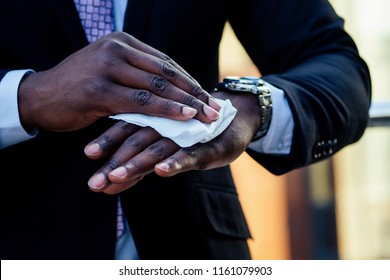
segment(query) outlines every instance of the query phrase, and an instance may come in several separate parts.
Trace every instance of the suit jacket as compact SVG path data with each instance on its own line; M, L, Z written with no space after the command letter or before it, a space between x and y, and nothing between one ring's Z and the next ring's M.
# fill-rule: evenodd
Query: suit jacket
M205 89L211 89L218 81L218 48L225 22L229 21L246 50L267 81L285 91L294 117L295 127L291 153L287 156L264 155L248 150L251 156L273 173L280 174L325 158L345 146L358 140L366 127L370 97L370 80L367 66L360 57L353 41L343 29L343 20L337 16L326 0L282 0L278 1L236 0L129 0L124 25L125 31L168 54L199 81ZM82 130L66 133L41 132L32 140L0 150L1 171L1 259L110 259L114 257L116 222L116 197L89 191L87 184L89 178L103 162L89 160L83 153L84 146L112 124L110 120L102 120ZM192 171L169 178L161 178L152 174L147 176L137 185L122 194L124 208L141 259L246 259L250 257L246 241L250 235L228 166L208 171ZM31 68L37 71L48 69L88 43L72 0L15 0L0 2L0 79L8 70Z

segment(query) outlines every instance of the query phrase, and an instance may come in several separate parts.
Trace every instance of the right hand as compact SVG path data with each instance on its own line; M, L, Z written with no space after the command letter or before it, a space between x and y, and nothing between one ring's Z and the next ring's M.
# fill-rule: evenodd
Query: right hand
M184 120L194 117L208 124L218 118L219 105L213 99L192 77L168 56L125 33L116 32L103 37L71 55L55 67L46 71L35 73L28 76L21 82L18 94L19 110L21 122L26 129L38 128L53 131L72 131L88 126L100 118L121 113L139 113L165 117L180 120Z

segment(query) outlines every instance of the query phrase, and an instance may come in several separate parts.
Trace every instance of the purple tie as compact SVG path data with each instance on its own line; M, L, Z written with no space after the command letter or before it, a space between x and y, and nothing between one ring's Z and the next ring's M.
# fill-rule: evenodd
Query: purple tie
M78 10L80 19L83 26L88 39L90 43L105 35L109 34L114 30L113 9L112 0L74 0L75 5L77 10ZM117 240L121 237L125 231L123 217L123 211L121 205L120 197L118 195L117 210Z
M114 29L113 11L113 7L112 0L74 0L77 10L78 10L80 19L83 26L89 42L92 42L103 36L111 33Z
M120 196L118 194L117 207L117 241L123 235L125 231L123 217L123 210L121 204Z

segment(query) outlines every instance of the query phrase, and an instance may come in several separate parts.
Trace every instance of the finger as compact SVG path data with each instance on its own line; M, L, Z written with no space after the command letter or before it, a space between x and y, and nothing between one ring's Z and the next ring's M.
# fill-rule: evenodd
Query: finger
M166 103L171 100L180 103L181 107L180 113L178 117L182 117L184 113L190 112L192 113L197 113L195 118L207 123L210 123L219 117L219 113L210 106L206 104L201 100L194 96L188 93L181 88L175 85L165 78L160 76L149 73L127 64L123 64L112 70L111 76L120 84L133 89L141 89L146 90L149 94L142 91L137 91L139 92L136 96L135 102L140 105L144 105L143 102L152 101L158 101L158 98L149 99L153 97L153 93L164 99ZM181 104L189 105L189 108L187 108ZM196 110L196 112L188 110L192 108ZM188 119L188 116L194 117L194 115L185 115ZM144 111L147 106L143 106L142 108Z
M179 150L174 154L168 158L162 161L155 166L154 170L157 175L164 177L168 177L173 176L177 174L191 170L205 170L213 168L218 167L219 163L216 157L219 153L218 149L214 149L213 145L207 144L197 144L191 147L187 148L183 148Z
M107 186L103 192L107 194L112 195L117 194L126 190L132 187L137 184L137 183L143 179L143 177L139 177L141 178L137 178L124 184L111 184Z
M215 99L208 92L201 88L198 82L191 77L189 77L187 73L183 73L180 66L167 56L163 55L158 57L142 52L136 49L130 49L127 54L127 58L129 63L138 69L142 69L149 73L153 73L159 76L164 78L170 82L177 87L181 89L202 102L209 105L218 111L220 110L219 104L215 102Z
M185 75L195 83L199 85L199 83L186 71L178 64L170 58L165 54L149 45L126 33L120 32L118 33L117 33L119 38L121 38L124 42L130 46L143 52L162 59L163 60L171 62L171 64Z
M100 48L105 53L111 53L115 56L103 56L101 59L108 77L112 82L115 81L132 88L146 90L177 102L188 105L197 110L196 118L204 122L209 123L217 119L220 106L212 97L195 82L184 74L170 63L159 58L139 50L123 42L124 41L132 42L132 37L123 33L118 33L113 41L112 36L108 36L103 40L99 41ZM92 89L97 88L101 94L103 88L107 94L111 92L113 84L103 80L97 80L91 85ZM128 62L124 64L124 60ZM188 109L183 112L188 112ZM206 102L211 104L210 106Z
M156 74L163 77L187 91L191 94L199 96L197 97L206 103L209 97L212 98L212 97L208 92L201 88L200 84L186 72L175 62L167 56L159 52L159 54L153 54L145 52L140 50L136 47L128 46L128 51L124 53L126 56L130 64L140 69L144 69L148 72Z
M100 192L105 190L110 182L108 175L111 171L123 165L132 158L143 151L146 148L151 145L161 137L156 131L151 128L147 127L139 130L124 141L120 147L99 170L92 176L88 182L88 184L91 190ZM127 180L127 182L131 180Z
M141 128L139 126L122 121L117 122L110 128L97 138L92 141L85 147L84 152L89 158L93 159L97 159L102 158L110 154L120 146L120 144L124 142L126 138L133 134Z
M181 148L175 143L171 140L167 138L163 138L150 146L141 153L137 155L122 166L116 169L109 173L108 177L111 182L120 184L126 182L130 181L143 176L153 171L155 165L173 154Z
M153 73L162 77L168 80L178 87L207 104L217 111L219 111L221 107L209 93L203 89L195 79L170 57L154 48L140 41L131 35L121 32L117 32L112 35L119 39L119 41L112 41L108 47L116 50L120 49L121 50L126 49L124 45L120 42L124 42L131 48L127 48L128 52L122 52L128 60L130 64L140 69L143 69L147 72Z
M98 104L101 109L101 115L100 117L122 113L138 113L169 118L177 120L187 120L194 117L197 113L197 110L172 100L160 97L146 90L130 88L113 83L108 86L104 86L95 89L95 95L99 96Z

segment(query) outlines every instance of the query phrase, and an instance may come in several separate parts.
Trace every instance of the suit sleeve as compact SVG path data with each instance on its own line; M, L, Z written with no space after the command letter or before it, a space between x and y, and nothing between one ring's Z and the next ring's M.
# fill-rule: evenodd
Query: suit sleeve
M291 153L287 156L278 156L268 155L249 150L249 154L272 173L281 174L329 157L347 145L356 142L362 135L367 125L369 108L371 100L371 84L369 70L365 62L360 56L353 40L344 29L344 21L335 12L327 0L283 0L265 1L247 0L234 2L230 14L230 22L238 38L262 74L264 80L285 91L294 119L295 125ZM248 11L248 13L237 13L237 11Z

